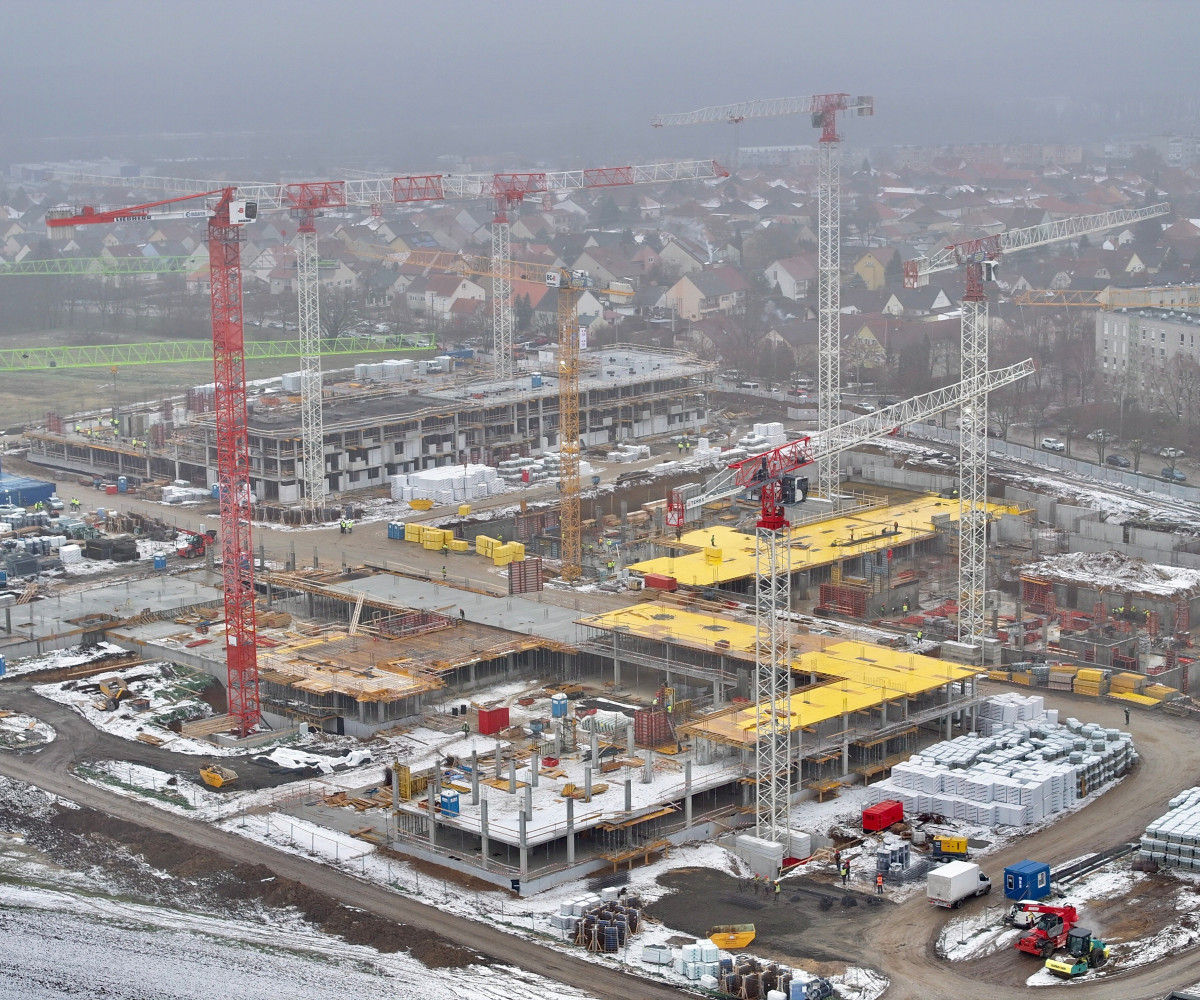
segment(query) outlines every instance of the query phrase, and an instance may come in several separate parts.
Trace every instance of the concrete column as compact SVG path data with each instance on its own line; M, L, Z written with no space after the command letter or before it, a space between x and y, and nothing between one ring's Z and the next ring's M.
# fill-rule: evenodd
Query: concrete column
M428 837L431 849L436 846L436 810L435 812L436 799L435 782L430 782L427 789Z
M497 743L495 747L494 764L494 778L499 779L501 775L501 746Z
M391 790L392 794L392 808L394 812L398 812L400 799L399 792L399 778L398 771L399 765L398 761L394 761L392 768Z
M627 813L632 811L632 778L626 778L624 783L625 787L625 804L624 809Z
M715 678L713 682L713 700L714 708L720 707L722 702L722 693L721 682L719 678Z
M527 784L524 789L525 793L524 798L523 812L530 817L532 816L532 785Z
M520 873L522 877L526 876L528 872L527 817L522 811L519 815L519 842L520 864Z
M592 767L588 765L584 767L585 783L585 801L590 803L592 795Z
M693 807L692 788L692 760L687 760L684 765L685 783L685 829L690 829L692 825L692 811Z
M509 760L509 792L515 794L516 790L516 773L515 758Z
M647 749L644 753L645 762L643 772L643 783L651 783L653 779L653 750Z
M539 752L534 752L531 758L531 783L532 787L538 787L539 783L539 775L541 758Z
M626 756L631 758L634 754L634 725L630 722L626 727Z
M488 804L487 800L483 800L480 804L481 844L481 862L483 869L487 871L490 855L488 809Z
M471 784L472 792L471 805L478 805L480 801L479 794L479 774L478 751L473 749L471 757L471 767L472 771Z
M842 718L842 725L844 736L842 744L842 777L846 777L849 772L849 738L848 734L849 726L849 717L847 713L843 713Z
M952 712L948 712L945 718L945 739L948 740L952 739L952 724L953 714Z
M561 756L562 748L562 722L557 726L553 726L553 755L557 758Z
M567 815L567 827L566 838L567 862L569 866L575 864L575 843L574 820L574 799L570 798L566 799Z
M592 729L590 737L591 762L593 767L598 766L599 760L598 733Z

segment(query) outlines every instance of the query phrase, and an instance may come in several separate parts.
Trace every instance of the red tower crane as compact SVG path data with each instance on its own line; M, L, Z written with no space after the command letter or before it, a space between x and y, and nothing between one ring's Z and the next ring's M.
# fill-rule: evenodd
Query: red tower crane
M260 721L256 649L254 576L250 518L252 499L248 442L240 260L241 227L257 219L258 203L234 198L236 189L231 187L127 208L100 210L87 205L79 211L54 210L46 214L51 235L68 239L77 225L176 219L208 219L218 479L220 506L220 537L226 630L227 691L229 712L243 736ZM199 198L214 199L203 209L187 209L172 207Z

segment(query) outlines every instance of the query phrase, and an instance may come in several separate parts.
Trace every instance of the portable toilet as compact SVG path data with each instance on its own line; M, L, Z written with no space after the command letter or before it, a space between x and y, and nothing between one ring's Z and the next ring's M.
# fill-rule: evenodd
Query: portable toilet
M127 492L128 484L127 476L119 476L117 480L117 492L123 494Z
M458 816L460 812L459 792L455 790L442 790L440 796L441 814L447 816Z
M1019 901L1044 899L1050 892L1050 867L1047 863L1025 860L1005 868L1004 877L1004 888L1006 898Z
M559 692L553 695L551 699L552 718L566 718L568 715L568 698L565 693Z
M160 554L156 554L153 558L153 568L156 570L165 570L167 567L167 559L166 555Z

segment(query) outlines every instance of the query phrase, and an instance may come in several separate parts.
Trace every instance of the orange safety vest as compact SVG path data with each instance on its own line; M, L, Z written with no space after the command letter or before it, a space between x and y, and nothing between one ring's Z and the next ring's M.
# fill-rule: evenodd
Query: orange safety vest
M876 882L877 886L882 886L884 881L884 877L881 873L876 875Z

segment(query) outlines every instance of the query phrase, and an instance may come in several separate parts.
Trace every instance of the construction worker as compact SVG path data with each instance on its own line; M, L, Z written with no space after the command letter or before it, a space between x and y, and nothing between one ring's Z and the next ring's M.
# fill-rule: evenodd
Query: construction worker
M916 640L919 644L922 640L923 636L923 631L919 629L916 633Z
M843 885L847 885L850 874L850 864L849 860L845 860L842 864L841 873Z
M81 502L77 499L73 498L70 503L73 511L78 511L81 506Z
M346 532L346 523L345 519L339 519L339 525L340 533L344 535Z
M755 895L758 895L760 882L760 877L756 872L753 877L753 886Z
M780 899L781 890L781 886L779 880L775 880L774 887L775 902L778 903Z
M444 582L447 578L447 569L444 564L441 571L442 573L442 578Z
M347 533L352 535L354 523L352 519L347 521Z
M876 874L876 894L883 894L884 876L882 872Z
M1130 718L1131 716L1130 709L1127 705L1124 709L1125 720L1125 724L1128 726L1130 723Z

